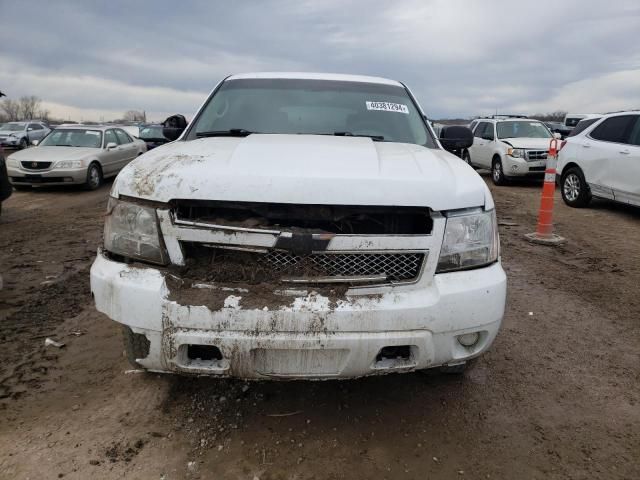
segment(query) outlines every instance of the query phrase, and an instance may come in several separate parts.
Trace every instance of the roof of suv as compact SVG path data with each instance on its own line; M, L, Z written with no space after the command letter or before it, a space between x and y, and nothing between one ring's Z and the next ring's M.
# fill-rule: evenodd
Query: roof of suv
M250 73L231 75L226 80L249 79L298 79L321 80L346 81L355 82L374 83L398 86L403 87L401 83L397 81L378 77L341 74L319 73L297 72L258 72L254 73Z

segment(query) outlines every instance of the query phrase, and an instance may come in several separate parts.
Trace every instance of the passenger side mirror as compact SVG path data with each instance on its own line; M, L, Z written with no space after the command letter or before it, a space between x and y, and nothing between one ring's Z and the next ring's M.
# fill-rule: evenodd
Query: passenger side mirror
M460 150L470 147L473 143L473 133L469 128L462 126L444 126L440 133L440 142L445 150L454 153Z
M109 150L113 149L117 147L117 144L113 142L111 142L106 145L106 149Z
M34 140L30 143L34 146L37 146L39 142L38 140Z
M31 127L27 128L27 131L32 131L33 129L34 128Z
M553 132L553 138L557 139L561 139L562 137L562 136L559 132L555 132L554 134Z

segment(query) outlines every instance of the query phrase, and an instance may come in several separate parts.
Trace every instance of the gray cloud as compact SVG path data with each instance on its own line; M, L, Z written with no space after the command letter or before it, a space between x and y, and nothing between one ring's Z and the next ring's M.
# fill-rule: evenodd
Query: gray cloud
M498 0L483 2L432 0L380 1L308 1L182 2L168 1L50 2L33 0L20 5L21 14L4 20L0 35L0 88L15 97L33 93L46 100L54 113L92 117L116 115L131 108L144 109L159 116L169 112L192 113L218 81L228 74L248 71L283 70L324 71L385 76L407 82L431 117L469 116L498 110L529 113L559 109L586 111L640 107L640 49L636 41L640 23L640 5L635 1L555 1L517 2Z

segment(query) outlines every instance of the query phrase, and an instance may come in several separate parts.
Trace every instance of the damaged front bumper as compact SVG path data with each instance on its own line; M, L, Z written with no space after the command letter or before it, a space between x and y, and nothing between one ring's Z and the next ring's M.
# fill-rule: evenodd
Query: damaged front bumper
M434 275L428 282L415 285L387 287L376 293L361 294L356 287L337 300L315 292L307 285L304 290L284 290L277 292L282 299L281 305L256 308L255 302L243 309L243 296L251 297L251 291L226 289L223 306L214 310L204 305L182 305L172 299L166 272L150 267L129 265L111 260L100 251L91 269L91 289L98 310L149 339L148 355L136 361L150 371L219 375L254 379L321 378L348 378L380 373L407 371L461 363L480 354L490 346L498 331L504 314L506 291L506 277L500 263L479 269ZM193 346L215 347L220 354L215 358L195 358ZM471 346L462 346L457 337L467 333L478 333L478 341ZM201 289L222 290L214 285L198 285Z

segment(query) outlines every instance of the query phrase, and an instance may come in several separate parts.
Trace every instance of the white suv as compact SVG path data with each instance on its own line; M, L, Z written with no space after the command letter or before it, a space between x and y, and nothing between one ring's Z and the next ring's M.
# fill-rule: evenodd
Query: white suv
M542 178L544 174L550 141L553 136L549 129L540 121L519 117L492 117L479 120L473 130L474 136L473 145L468 149L463 151L462 159L474 167L491 169L493 182L497 185L505 185L512 177L531 177Z
M104 244L91 269L91 288L97 309L124 326L127 355L136 366L155 371L265 379L353 377L439 367L454 371L489 348L499 330L505 309L506 277L500 263L496 215L491 193L477 172L443 149L409 90L399 82L372 77L299 73L263 73L229 76L216 88L178 140L147 152L123 169L113 184L105 223ZM462 131L447 127L443 140ZM165 137L176 140L176 132L164 129Z
M583 207L588 205L592 197L597 197L640 206L640 111L628 111L605 115L576 135L568 137L559 154L557 170L560 176L561 193L566 204L573 207Z

